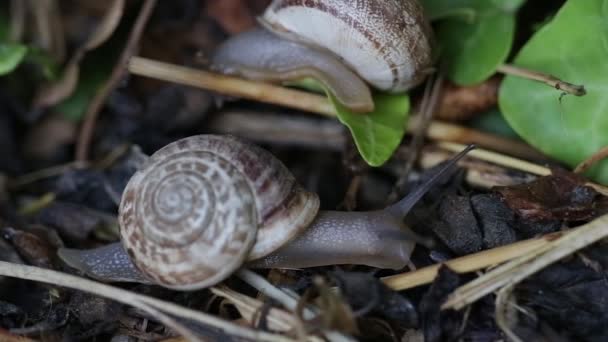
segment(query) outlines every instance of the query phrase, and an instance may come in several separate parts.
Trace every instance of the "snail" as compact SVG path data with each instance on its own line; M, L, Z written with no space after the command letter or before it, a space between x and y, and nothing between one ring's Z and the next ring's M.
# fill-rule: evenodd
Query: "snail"
M403 219L417 201L442 177L452 170L456 162L470 150L471 146L457 155L422 185L398 202L382 210L359 212L319 211L319 196L302 188L282 163L266 150L235 137L211 134L188 137L169 144L151 155L129 181L123 193L119 207L120 242L89 250L61 249L58 254L69 265L92 277L107 281L147 282L179 290L191 290L211 286L225 279L244 264L252 267L275 268L299 268L340 264L360 264L383 268L401 269L406 265L418 237L403 224Z
M233 36L218 47L211 59L211 69L223 73L260 81L277 82L289 82L311 77L317 79L344 106L356 112L371 112L374 107L369 84L380 91L403 92L419 84L431 72L434 60L432 31L417 0L273 0L259 19L262 27Z

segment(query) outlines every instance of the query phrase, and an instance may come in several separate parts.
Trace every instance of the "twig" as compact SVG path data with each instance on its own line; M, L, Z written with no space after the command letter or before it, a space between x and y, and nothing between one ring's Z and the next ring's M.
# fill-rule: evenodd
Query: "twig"
M598 241L608 237L608 215L604 215L586 224L571 230L559 238L549 242L533 250L510 262L500 266L480 277L459 288L451 294L441 308L458 310L505 286L512 286L519 283L533 274L571 254Z
M10 180L7 184L7 186L10 190L14 190L26 185L45 179L57 176L62 174L70 170L75 169L81 169L85 168L89 166L89 164L85 162L74 161L65 164L53 166L31 172Z
M233 304L245 319L249 321L251 325L257 324L255 318L256 312L260 312L265 305L262 301L248 296L224 286L210 288L210 290L213 294L226 299ZM293 315L282 309L272 308L267 312L266 317L268 328L283 332L289 332L294 329L298 330L298 336L302 337L306 336L303 327L296 327L302 323Z
M608 146L604 146L606 147L603 147L587 159L582 162L575 168L573 172L576 173L582 173L586 172L589 168L598 162L608 157Z
M242 269L237 272L237 276L250 285L265 295L275 300L280 303L289 310L296 311L298 304L298 300L294 298L270 283L270 282L256 273L247 269ZM342 342L353 341L352 339L340 333L333 331L322 332L329 341L336 342ZM303 311L304 318L308 320L314 318L317 314L313 309L306 307Z
M134 74L196 87L213 91L226 95L249 99L267 103L279 105L311 112L327 116L335 116L335 110L327 98L314 94L265 83L250 81L234 77L226 76L205 71L152 60L140 57L132 57L129 63L129 71Z
M437 264L421 268L415 271L390 276L382 278L383 282L392 289L399 291L431 283L437 275L439 268L444 264L454 271L460 273L466 273L476 271L505 262L535 250L545 245L559 236L564 233L554 233L538 238L521 241L512 244L491 249L453 259L441 264Z
M224 110L213 116L207 126L210 131L237 135L254 141L278 145L301 146L307 148L316 148L334 151L341 151L346 144L345 127L336 120L326 120L322 118L304 114L300 115L295 114L289 115L279 112L264 112L237 109L233 110Z
M412 139L410 143L410 153L409 153L402 171L387 199L387 203L392 203L402 196L403 189L407 183L409 174L420 154L424 141L426 135L432 122L433 116L438 104L438 100L442 90L443 80L441 76L435 78L431 76L427 81L420 107L419 122L416 126L416 130L412 132Z
M497 324L509 339L510 341L515 342L523 342L512 329L511 325L509 322L509 315L511 307L512 293L514 289L514 286L504 286L498 293L495 302L495 320Z
M156 0L146 0L143 4L131 31L125 46L107 82L98 90L88 106L80 132L76 148L76 160L82 161L87 160L89 147L91 142L96 121L99 113L106 99L114 88L116 87L126 72L126 66L129 60L134 54L146 24L156 3Z
M481 188L490 189L495 186L510 186L529 182L536 179L537 175L521 172L515 172L511 169L484 161L476 158L469 158L460 161L458 165L466 169L465 179L470 185ZM422 169L427 169L447 160L451 157L452 153L444 150L440 150L435 146L425 148L424 152L421 156L419 163Z
M582 96L586 95L586 91L583 85L577 85L563 81L554 76L536 71L505 64L496 69L503 74L515 76L532 80L544 83L558 90L577 96Z
M10 12L9 35L9 41L14 42L21 42L24 34L24 30L26 19L26 2L22 0L11 0L10 5Z
M248 339L264 341L290 341L290 339L279 335L263 332L240 326L208 314L177 305L173 303L142 295L91 280L60 272L31 266L16 264L0 261L0 275L51 284L90 293L141 309L153 315L148 309L149 307L180 318L190 320L219 329L228 334Z
M427 133L427 137L436 141L449 141L457 143L466 144L474 143L479 146L504 153L515 157L532 160L546 160L547 157L527 144L519 141L502 137L479 131L458 125L439 121L433 121L429 127ZM411 118L407 128L408 132L416 130L419 123L419 117L415 116Z
M547 176L552 174L550 169L539 165L497 153L481 149L477 149L470 152L468 156L491 162L503 166L534 174L541 176ZM590 187L599 193L605 196L608 196L608 187L592 182L586 182L585 185ZM459 144L444 142L437 144L443 148L455 152L461 151L466 146Z
M495 152L482 149L478 149L471 151L468 155L468 157L475 158L510 168L542 176L546 176L551 174L550 169L533 163ZM437 146L452 152L459 152L458 148L464 147L465 145L448 142L439 142Z

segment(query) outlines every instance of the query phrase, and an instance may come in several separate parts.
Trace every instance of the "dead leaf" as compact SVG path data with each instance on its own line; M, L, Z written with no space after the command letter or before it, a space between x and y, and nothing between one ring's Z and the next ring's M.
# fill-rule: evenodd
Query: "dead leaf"
M576 174L560 169L554 169L552 175L538 178L534 182L506 187L497 187L493 189L501 194L506 204L522 218L531 221L548 221L552 220L575 221L590 219L596 215L596 200L597 192L590 187L585 186L586 179Z
M497 104L498 94L498 88L500 84L500 78L494 77L482 83L472 86L460 86L447 82L439 101L439 108L436 115L439 119L451 121L462 121L470 119L480 113L488 110Z

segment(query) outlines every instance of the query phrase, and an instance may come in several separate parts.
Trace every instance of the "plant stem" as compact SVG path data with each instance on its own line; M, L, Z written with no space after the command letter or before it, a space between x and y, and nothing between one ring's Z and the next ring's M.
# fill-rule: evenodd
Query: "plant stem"
M297 109L332 117L337 115L329 100L323 96L260 82L254 82L234 77L226 76L205 71L157 61L140 57L132 57L128 66L130 72L134 74L210 90L218 93Z
M544 83L560 91L577 96L582 96L586 95L586 91L583 85L577 85L563 81L554 76L536 71L506 64L499 67L497 70L502 73L508 75L515 76Z

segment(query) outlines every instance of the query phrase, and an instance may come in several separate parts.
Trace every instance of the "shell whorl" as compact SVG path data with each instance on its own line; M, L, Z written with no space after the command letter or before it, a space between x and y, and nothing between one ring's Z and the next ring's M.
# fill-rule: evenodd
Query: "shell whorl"
M302 190L285 167L267 151L231 137L212 135L200 135L183 139L170 144L154 153L144 167L131 178L123 194L120 206L119 220L123 245L138 269L148 277L164 286L179 289L193 289L206 287L224 280L257 250L260 256L270 253L295 236L312 221L318 209L318 198L313 194Z
M341 58L365 80L378 89L390 91L404 91L422 82L433 62L432 49L432 31L429 24L424 17L422 6L415 0L274 0L261 17L262 24L276 33L290 39L302 41L328 50Z

